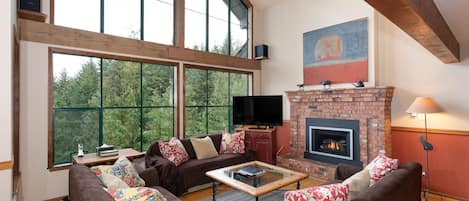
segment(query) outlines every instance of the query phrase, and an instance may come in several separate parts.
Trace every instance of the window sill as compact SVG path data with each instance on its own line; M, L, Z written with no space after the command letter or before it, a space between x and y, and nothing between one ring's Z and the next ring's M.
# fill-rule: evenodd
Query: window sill
M68 170L71 166L72 164L71 163L67 163L67 164L58 165L56 166L50 167L47 169L51 172L66 170Z
M20 9L17 12L17 14L19 18L31 20L41 22L45 22L47 15L42 13L36 12Z

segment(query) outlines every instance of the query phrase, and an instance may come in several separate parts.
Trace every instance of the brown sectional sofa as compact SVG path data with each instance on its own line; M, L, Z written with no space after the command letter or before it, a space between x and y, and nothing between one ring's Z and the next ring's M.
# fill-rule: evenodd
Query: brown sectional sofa
M228 166L255 160L255 154L251 151L247 150L245 154L220 154L214 158L199 160L197 160L195 152L189 139L183 139L181 141L190 157L190 160L177 167L172 163L166 159L162 157L159 148L158 143L155 143L150 146L146 154L146 167L154 167L158 170L160 185L176 195L181 195L186 192L189 188L211 182L211 180L204 174L208 171ZM209 136L212 140L218 152L220 149L222 135L219 134Z
M421 201L420 194L421 196L421 183L422 167L420 164L411 162L412 163L405 163L399 166L397 170L394 170L377 183L358 195L360 197L352 201ZM343 164L339 164L336 170L335 179L339 181L342 181L362 170L359 167Z
M74 164L69 170L69 199L73 201L114 201L114 199L103 189L104 185L100 179L86 166ZM164 188L158 185L158 174L156 168L145 168L145 162L144 158L140 158L133 161L132 162L141 177L145 180L146 186L154 188L158 190L165 196L168 201L179 201L181 200Z

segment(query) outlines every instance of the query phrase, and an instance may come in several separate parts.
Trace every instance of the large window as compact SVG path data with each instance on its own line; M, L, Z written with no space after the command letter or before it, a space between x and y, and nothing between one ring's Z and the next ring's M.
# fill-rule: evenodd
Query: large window
M249 74L245 73L229 72L210 70L189 67L185 69L185 110L184 114L185 120L185 137L198 136L208 134L219 133L223 131L231 131L234 129L231 118L232 110L232 96L245 96L249 94Z
M53 79L52 132L53 140L52 157L53 165L69 163L72 155L77 149L77 144L83 144L86 151L94 152L95 147L105 143L121 148L128 147L143 151L154 141L168 139L174 135L174 122L175 108L174 87L175 67L173 66L82 56L58 53L53 53Z
M126 37L164 44L173 45L174 31L174 0L81 0L77 1L63 0L54 0L54 24L74 28Z
M185 0L185 47L193 49L234 56L246 58L248 57L248 9L242 0Z

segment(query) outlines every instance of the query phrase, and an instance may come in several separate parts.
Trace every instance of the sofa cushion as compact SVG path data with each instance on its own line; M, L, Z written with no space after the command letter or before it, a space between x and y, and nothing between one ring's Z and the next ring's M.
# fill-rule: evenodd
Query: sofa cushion
M180 140L174 137L169 141L167 142L159 142L160 152L162 153L163 157L167 159L173 163L177 166L178 166L190 159L190 158L186 150Z
M117 201L166 201L166 198L156 189L145 187L134 187L134 188L112 189L106 189L107 192Z
M221 146L222 134L213 134L215 135L210 135L208 136L212 139L212 143L213 142L215 147L218 152L220 151Z
M225 132L223 133L221 143L220 153L244 153L245 151L245 133L246 132L243 131L232 134Z
M102 173L101 175L101 179L104 184L105 185L107 189L114 189L125 188L129 188L128 184L126 183L122 180L116 176L111 174L106 173Z
M365 169L361 171L346 179L343 183L349 185L349 192L348 201L350 201L358 197L359 194L368 188L370 183L370 179L369 170Z
M396 170L398 167L398 159L392 159L388 157L383 154L379 154L376 158L371 161L365 168L365 169L369 170L370 178L370 186L374 185L376 183L393 170Z
M284 196L284 201L346 201L348 196L348 190L349 186L346 184L337 183L339 184L333 184L321 186L316 186L304 189L299 190L287 191Z
M105 173L113 175L117 177L123 181L130 187L138 187L145 186L145 181L141 178L139 177L138 173L135 169L132 164L127 158L123 157L122 157L115 161L114 165L107 165L95 166L90 168L102 181L102 177L103 173Z
M202 138L191 138L190 140L192 144L198 160L204 159L211 158L218 156L218 153L210 137L206 136L208 137Z

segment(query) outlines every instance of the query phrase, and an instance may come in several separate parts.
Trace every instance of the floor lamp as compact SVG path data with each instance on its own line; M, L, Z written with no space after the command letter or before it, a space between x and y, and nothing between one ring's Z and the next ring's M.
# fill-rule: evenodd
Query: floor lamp
M417 97L407 110L408 113L411 113L424 114L425 126L425 138L422 136L420 136L420 141L426 154L426 173L425 177L426 181L425 196L425 201L428 201L428 197L430 181L429 168L429 151L433 150L433 146L432 144L428 142L428 137L427 118L427 114L433 113L437 113L442 111L441 109L431 98L427 97Z

